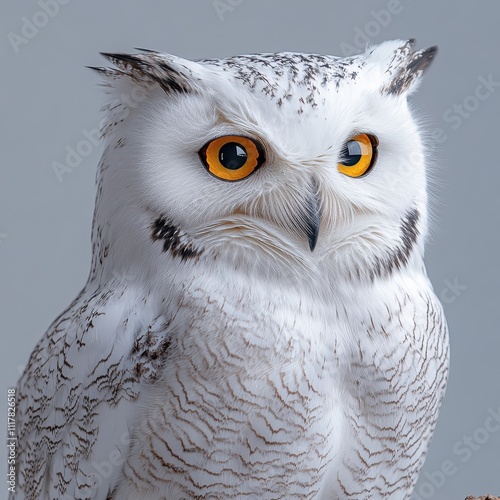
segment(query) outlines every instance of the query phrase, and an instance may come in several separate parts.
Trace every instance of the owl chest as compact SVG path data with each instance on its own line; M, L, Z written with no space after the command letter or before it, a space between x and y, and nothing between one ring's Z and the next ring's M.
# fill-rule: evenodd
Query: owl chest
M183 318L189 318L189 325L184 333L177 338L177 350L176 363L186 378L195 381L202 379L211 385L214 390L229 401L241 400L264 406L276 399L272 406L301 404L306 405L318 398L324 398L330 392L336 364L336 350L339 339L335 332L333 312L319 305L309 297L293 290L262 288L260 292L228 288L217 293L197 289L182 303ZM189 304L185 310L183 304Z
M412 303L403 306L395 299L384 302L371 299L373 309L348 308L345 303L334 300L323 302L316 300L309 294L291 289L274 289L268 285L259 291L227 287L214 292L199 288L190 291L182 300L177 315L180 323L177 336L173 338L175 357L169 369L184 373L182 378L195 384L202 380L229 401L237 401L239 396L246 396L246 400L286 407L290 404L301 404L311 412L317 401L329 408L328 402L348 397L358 402L369 413L368 398L373 398L373 405L382 404L381 394L393 395L409 382L426 375L424 368L428 353L440 339L436 336L426 340L426 332L418 317L423 305Z
M157 407L147 419L148 432L159 436L164 445L159 448L146 439L140 453L141 469L153 466L156 474L160 468L170 485L189 495L222 491L233 486L239 494L270 490L306 498L316 498L325 488L336 489L326 481L333 471L350 470L348 462L359 460L360 451L376 452L382 450L390 461L399 453L397 439L397 423L408 408L403 391L416 366L408 366L404 349L399 350L400 334L388 331L385 341L389 348L379 349L380 340L360 342L359 335L363 333L363 320L351 328L334 306L326 307L292 290L269 290L265 293L240 293L228 287L223 290L209 292L200 288L191 289L181 301L172 329L178 333L172 339L172 357L162 376L161 393L156 394ZM376 426L385 430L381 440L375 440L369 451L363 443L363 435L370 437ZM393 368L401 371L395 384Z

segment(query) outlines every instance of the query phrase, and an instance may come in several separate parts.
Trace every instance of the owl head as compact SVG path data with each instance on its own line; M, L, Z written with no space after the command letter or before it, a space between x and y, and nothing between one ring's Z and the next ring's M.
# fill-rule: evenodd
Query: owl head
M372 280L382 278L409 265L420 265L427 226L426 164L421 133L407 101L436 54L436 47L414 51L414 41L395 40L368 49L362 54L347 58L295 53L258 54L192 62L168 54L143 50L136 54L102 54L114 64L114 68L97 68L110 95L102 130L106 146L98 172L98 190L94 226L94 277L106 259L112 259L110 269L138 266L156 273L167 259L170 265L183 265L192 260L218 261L253 272L275 273L300 278L300 268L323 276L325 272L340 279Z

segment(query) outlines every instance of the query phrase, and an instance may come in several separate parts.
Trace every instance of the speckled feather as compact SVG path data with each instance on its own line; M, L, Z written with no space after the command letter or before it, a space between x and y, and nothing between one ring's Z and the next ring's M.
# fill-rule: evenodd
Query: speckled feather
M289 53L259 54L193 62L150 50L135 54L104 54L116 67L98 69L110 94L103 131L105 146L97 177L97 194L92 233L92 266L87 285L64 313L56 319L35 348L18 386L18 492L12 499L213 499L217 498L304 499L409 499L424 461L446 385L448 366L448 335L443 312L426 275L423 257L427 226L426 162L420 132L406 101L435 55L434 47L416 52L412 40L387 42L352 58ZM263 142L268 161L245 181L227 184L206 173L196 153L211 138L227 134L251 136ZM336 168L343 143L362 130L379 136L378 162L368 176L358 179L344 177ZM313 252L308 244L306 218L311 197L318 199L319 237Z

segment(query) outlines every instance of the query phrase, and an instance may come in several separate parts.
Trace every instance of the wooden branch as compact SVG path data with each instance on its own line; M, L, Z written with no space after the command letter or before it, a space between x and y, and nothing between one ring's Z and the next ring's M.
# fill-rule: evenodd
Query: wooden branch
M464 500L500 500L500 497L488 495L479 497L470 496L466 497L466 499Z

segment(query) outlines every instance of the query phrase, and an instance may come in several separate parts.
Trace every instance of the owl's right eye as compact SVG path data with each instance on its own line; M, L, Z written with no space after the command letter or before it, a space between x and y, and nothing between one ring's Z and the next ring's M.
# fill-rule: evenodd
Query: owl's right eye
M355 136L345 143L341 152L341 160L338 164L338 171L350 177L357 178L367 175L375 163L377 158L377 152L378 140L374 135L363 133Z
M264 150L260 143L252 139L241 136L229 135L214 139L201 148L198 154L208 172L220 179L228 181L236 181L244 179L257 170L265 161Z

